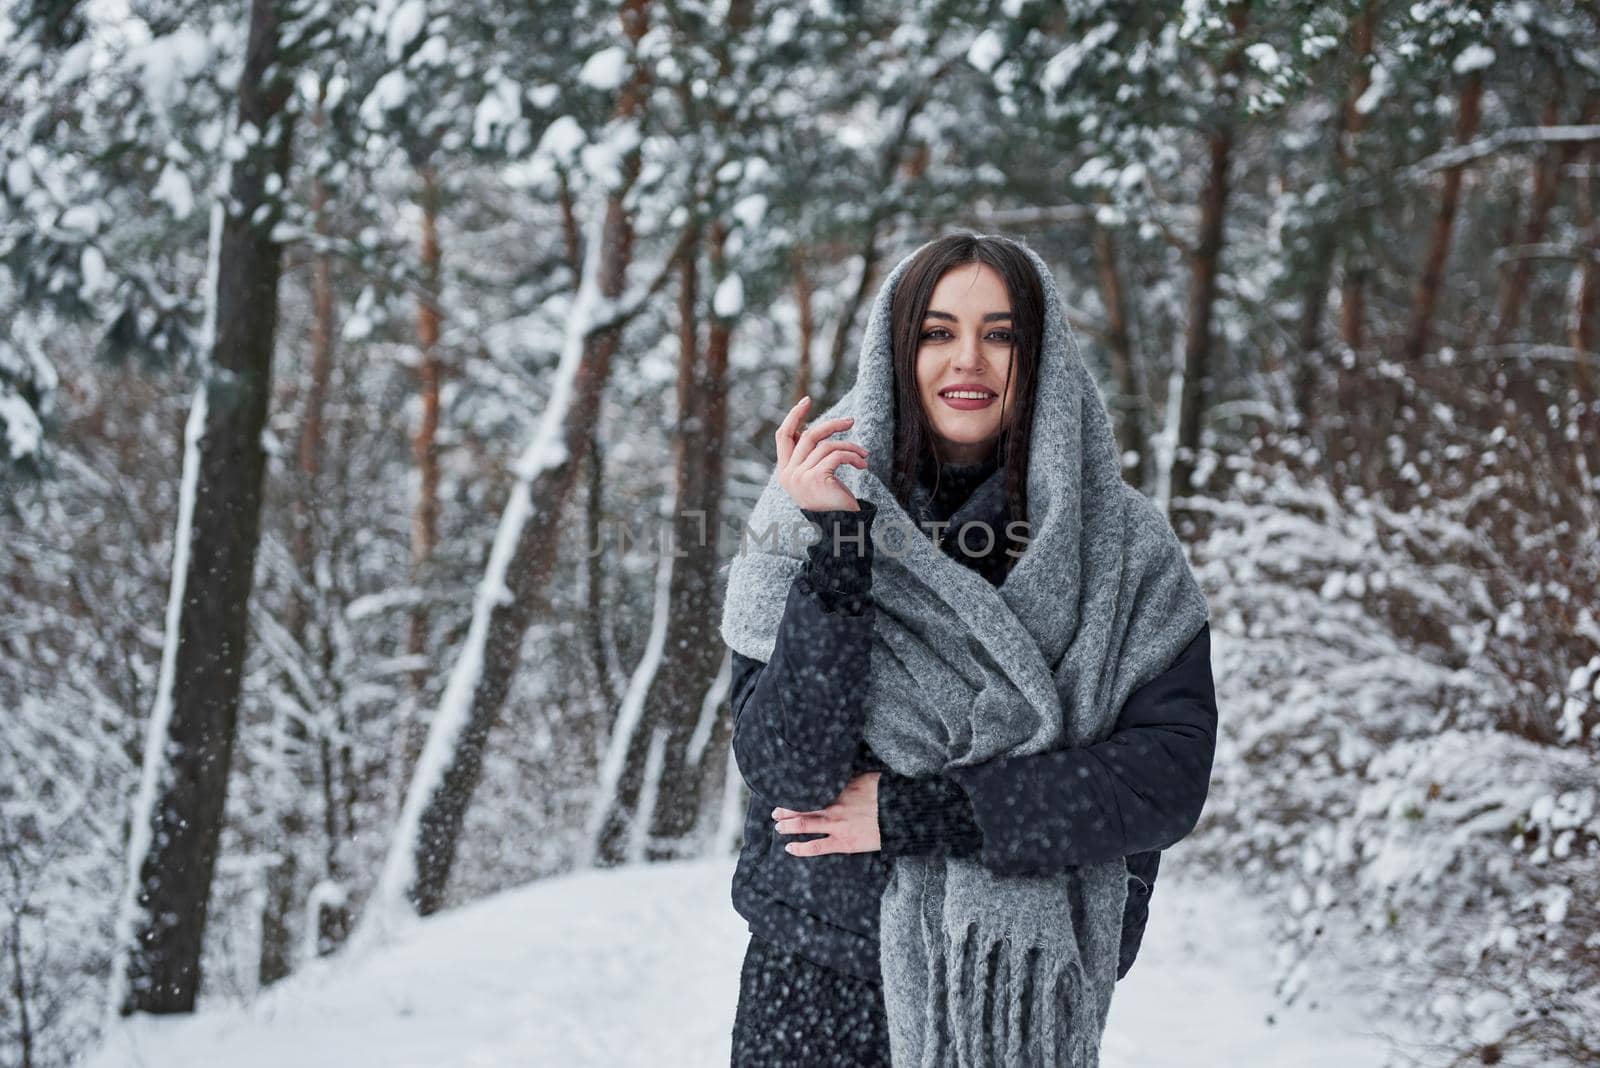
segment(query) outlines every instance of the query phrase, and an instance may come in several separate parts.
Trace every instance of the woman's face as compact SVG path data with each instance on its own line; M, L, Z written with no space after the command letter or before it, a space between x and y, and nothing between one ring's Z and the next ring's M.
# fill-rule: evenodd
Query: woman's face
M994 449L1001 431L1010 421L1016 387L1007 385L1013 359L1013 334L1009 293L1000 274L987 264L975 263L950 268L937 282L921 327L916 359L916 379L921 400L935 436L940 461L970 464L986 458Z

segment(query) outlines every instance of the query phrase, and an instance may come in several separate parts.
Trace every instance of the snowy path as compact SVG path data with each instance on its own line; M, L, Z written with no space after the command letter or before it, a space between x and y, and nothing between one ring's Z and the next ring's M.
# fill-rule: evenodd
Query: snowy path
M393 946L362 960L333 962L304 971L247 1007L212 1007L191 1019L140 1021L109 1039L86 1068L168 1068L212 1063L241 1068L497 1068L586 1066L660 1068L726 1065L746 928L727 900L732 862L718 860L582 873L525 887L424 921ZM1274 1008L1266 978L1270 963L1245 893L1228 887L1189 883L1176 858L1160 874L1141 958L1118 988L1105 1037L1103 1068L1376 1068L1383 1062L1382 1043L1362 1034L1364 1016L1353 1001L1315 1011Z

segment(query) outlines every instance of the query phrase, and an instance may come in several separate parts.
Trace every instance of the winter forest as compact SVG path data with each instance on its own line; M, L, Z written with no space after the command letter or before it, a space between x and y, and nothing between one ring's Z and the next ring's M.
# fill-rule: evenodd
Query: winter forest
M525 938L528 974L589 978L643 1001L587 1006L522 989L517 1018L558 1017L571 1032L619 1027L661 1040L700 1026L724 1064L738 953L718 957L701 1024L680 1019L669 926L692 957L715 933L744 937L726 896L748 790L731 755L728 651L717 633L728 542L772 472L774 430L793 402L824 410L850 381L867 304L886 268L926 239L957 228L1014 235L1050 263L1114 424L1128 479L1170 515L1209 600L1220 723L1207 808L1193 834L1169 852L1143 957L1128 986L1178 950L1159 927L1199 894L1259 919L1251 934L1199 909L1186 921L1230 953L1258 952L1258 982L1274 1013L1331 1000L1352 976L1372 1028L1371 1059L1315 1060L1281 1022L1256 1056L1140 1052L1138 1027L1123 1031L1121 1064L1579 1065L1600 1063L1600 10L1565 0L9 0L0 8L0 1065L244 1063L254 1037L201 1056L207 1016L301 988L320 1029L359 961L394 971L426 932L458 960L418 971L404 1013L504 965ZM408 1059L323 1045L328 1064L624 1064L504 1038L499 1057ZM1224 1021L1230 993L1210 972L1170 993ZM287 999L249 1033L288 1043L299 1025ZM602 963L580 964L570 946L606 943Z

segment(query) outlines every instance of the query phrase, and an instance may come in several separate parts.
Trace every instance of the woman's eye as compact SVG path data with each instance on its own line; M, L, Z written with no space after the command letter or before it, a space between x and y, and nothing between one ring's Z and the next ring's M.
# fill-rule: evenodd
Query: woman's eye
M1003 343L1010 343L1013 339L1012 332L1004 330L990 331L989 337ZM925 331L920 335L923 340L932 339L937 335L950 336L946 328L938 327Z

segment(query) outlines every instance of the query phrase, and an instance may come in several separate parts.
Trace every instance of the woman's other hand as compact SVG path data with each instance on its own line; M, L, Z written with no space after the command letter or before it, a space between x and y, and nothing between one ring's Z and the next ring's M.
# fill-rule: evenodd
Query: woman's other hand
M781 834L799 834L822 833L828 837L786 844L785 851L798 856L810 856L834 853L853 853L879 851L881 847L877 798L879 771L860 774L851 779L834 803L824 809L811 812L796 812L780 807L773 810L776 831Z
M853 417L839 417L819 422L801 430L801 419L810 406L811 399L808 395L795 404L776 431L779 483L798 507L819 511L838 510L859 511L856 497L834 476L834 470L844 462L866 468L866 450L858 444L843 440L829 439L829 435L845 430L853 424Z

